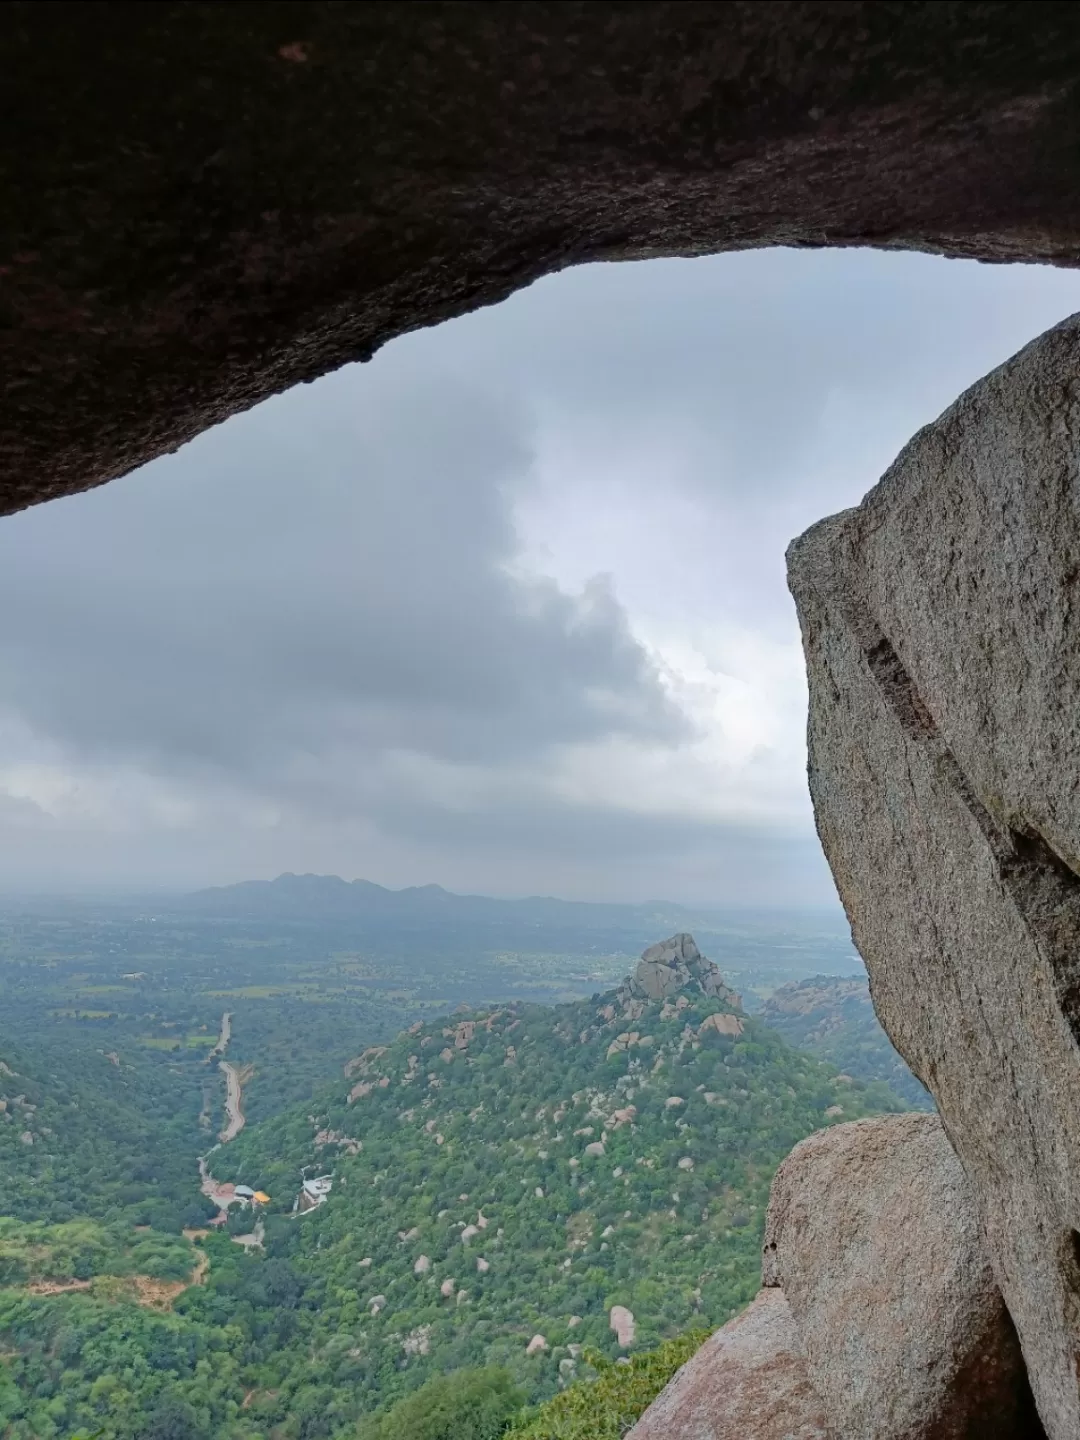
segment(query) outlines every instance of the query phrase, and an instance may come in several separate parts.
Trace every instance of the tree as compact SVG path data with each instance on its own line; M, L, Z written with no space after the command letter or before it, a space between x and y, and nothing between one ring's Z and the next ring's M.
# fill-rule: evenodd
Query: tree
M514 1387L511 1377L504 1369L491 1368L467 1370L433 1378L414 1393L400 1401L378 1419L362 1424L359 1433L362 1440L498 1440L523 1405L525 1395Z
M195 1410L176 1391L164 1391L150 1414L146 1433L149 1440L205 1440L205 1431L199 1423Z

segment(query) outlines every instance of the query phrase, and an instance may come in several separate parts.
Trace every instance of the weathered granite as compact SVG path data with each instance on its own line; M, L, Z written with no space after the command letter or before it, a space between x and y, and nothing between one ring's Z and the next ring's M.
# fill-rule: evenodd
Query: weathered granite
M790 1305L813 1387L820 1396L830 1429L845 1440L1018 1440L1041 1435L1016 1334L997 1286L981 1237L972 1188L935 1115L899 1115L859 1121L820 1131L799 1144L779 1168L772 1187L763 1250L763 1284L782 1287Z
M101 482L132 468L272 393L373 353L392 336L498 300L541 275L581 261L697 253L752 245L887 245L996 259L1039 259L1074 265L1080 250L1080 28L1072 5L798 0L782 4L527 0L523 3L152 3L10 1L0 7L5 122L0 147L0 513Z
M1043 1423L1052 1440L1076 1440L1080 1429L1080 631L1080 318L1074 316L980 382L914 439L861 506L815 526L789 549L789 581L799 610L810 681L810 782L819 832L869 974L875 1007L894 1043L936 1099L946 1129L972 1182L996 1277L1017 1328Z
M690 995L699 994L711 999L720 999L736 1008L741 1008L741 999L725 982L720 968L701 954L691 934L681 932L665 940L646 948L631 975L625 979L616 994L615 1007L624 1011L634 1001L659 1001L686 992Z
M780 1289L765 1289L747 1309L714 1334L680 1370L626 1436L624 1440L837 1440L828 1434L821 1403L810 1384L788 1305Z

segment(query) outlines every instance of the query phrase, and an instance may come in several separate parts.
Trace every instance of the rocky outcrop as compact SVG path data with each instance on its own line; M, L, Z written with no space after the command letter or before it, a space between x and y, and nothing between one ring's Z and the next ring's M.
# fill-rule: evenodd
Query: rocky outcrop
M749 1308L715 1333L677 1374L630 1431L625 1440L835 1440L828 1433L821 1404L810 1383L787 1300L779 1289L764 1289Z
M875 1007L893 1042L933 1095L974 1192L994 1272L1018 1331L1040 1414L1051 1440L1075 1440L1080 1431L1080 830L1080 388L1080 320L1074 318L1046 334L973 388L914 439L861 506L817 525L790 548L788 576L800 615L810 683L810 780L819 832L868 970Z
M130 5L69 5L58 28L49 5L0 6L6 116L0 172L0 363L5 399L0 426L0 512L86 487L131 469L273 393L375 352L390 337L500 299L543 274L578 262L769 245L885 244L987 258L1076 261L1080 231L1074 113L1080 39L1070 8L997 3L698 3L352 5L313 0L299 7L260 3L151 6L136 24Z
M774 1178L765 1235L762 1283L782 1287L790 1305L813 1386L821 1398L830 1429L845 1440L1013 1440L1040 1434L1019 1346L981 1240L972 1189L935 1115L900 1115L855 1122L817 1132L795 1148Z
M631 976L626 978L616 994L615 1013L630 1013L635 1002L653 1002L666 1001L685 992L723 1001L736 1008L742 1007L740 997L725 983L720 969L701 954L691 934L683 932L645 949Z
M744 1023L738 1016L718 1012L707 1017L698 1028L697 1033L698 1038L710 1031L720 1036L736 1038L742 1034L744 1029Z

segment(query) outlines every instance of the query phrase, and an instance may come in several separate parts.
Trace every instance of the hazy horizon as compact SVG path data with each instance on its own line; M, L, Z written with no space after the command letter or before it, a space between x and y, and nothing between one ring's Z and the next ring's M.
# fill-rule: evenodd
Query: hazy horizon
M125 904L193 897L204 891L236 888L241 885L268 884L287 878L339 880L346 884L360 883L376 885L392 894L402 894L414 890L437 889L462 899L488 899L508 902L555 901L560 903L632 908L662 907L717 916L746 914L763 915L821 915L846 926L848 922L838 898L795 905L776 903L741 904L736 902L682 902L660 894L619 900L601 896L572 898L549 892L509 892L456 890L437 881L421 881L401 886L382 886L364 876L338 875L330 872L284 871L276 874L247 876L237 880L226 880L206 886L152 886L131 888L98 886L60 888L38 887L10 888L0 884L0 907L23 901L70 903L97 902L104 904Z

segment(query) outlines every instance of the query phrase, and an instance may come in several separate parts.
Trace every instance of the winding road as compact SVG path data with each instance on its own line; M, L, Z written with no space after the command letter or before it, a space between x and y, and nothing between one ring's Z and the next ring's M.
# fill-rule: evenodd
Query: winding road
M219 1062L219 1069L225 1074L227 1090L225 1104L227 1120L226 1126L219 1134L219 1139L222 1144L228 1143L238 1135L245 1125L245 1119L242 1109L243 1083L240 1068L230 1062L223 1060Z
M207 1063L211 1063L213 1059L224 1054L228 1047L231 1037L231 1030L232 1012L225 1011L222 1015L219 1037L214 1047L208 1052Z

